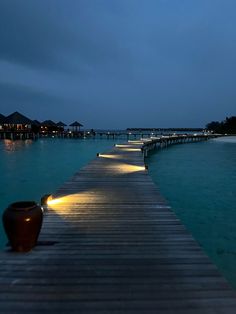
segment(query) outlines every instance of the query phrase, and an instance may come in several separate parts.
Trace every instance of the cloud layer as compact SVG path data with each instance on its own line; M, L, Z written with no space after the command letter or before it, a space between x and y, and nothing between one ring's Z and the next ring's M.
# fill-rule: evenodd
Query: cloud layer
M47 119L71 121L76 118L89 128L164 127L194 127L203 126L212 119L221 120L227 115L235 114L236 91L234 87L235 72L236 37L235 33L236 23L234 16L236 1L210 0L177 1L173 0L69 0L48 0L36 1L0 0L0 112L6 115L17 110L33 118L41 120Z

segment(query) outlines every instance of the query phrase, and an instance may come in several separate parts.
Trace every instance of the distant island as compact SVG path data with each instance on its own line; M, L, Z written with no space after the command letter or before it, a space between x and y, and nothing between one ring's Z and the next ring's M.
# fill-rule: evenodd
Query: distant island
M236 134L236 116L232 116L230 117L226 117L226 119L220 122L218 121L213 121L207 124L206 126L207 130L212 131L215 133L224 134Z

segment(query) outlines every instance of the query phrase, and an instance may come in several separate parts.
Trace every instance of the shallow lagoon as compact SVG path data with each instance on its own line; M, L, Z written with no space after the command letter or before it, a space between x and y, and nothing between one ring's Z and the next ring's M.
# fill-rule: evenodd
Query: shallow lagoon
M162 193L169 202L173 209L211 258L218 266L231 283L236 287L236 170L236 137L227 137L204 142L172 146L167 149L160 150L156 153L150 155L148 159L149 167L149 171L153 179L160 189Z

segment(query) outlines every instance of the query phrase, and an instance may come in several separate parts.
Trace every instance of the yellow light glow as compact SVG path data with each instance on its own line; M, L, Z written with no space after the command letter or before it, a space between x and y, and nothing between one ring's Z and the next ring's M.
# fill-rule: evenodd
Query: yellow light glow
M49 205L53 205L58 204L62 202L62 199L60 198L56 199L51 199L47 201L48 206Z
M101 186L97 186L84 191L79 191L76 193L56 198L47 202L50 209L56 212L56 214L61 216L64 220L70 220L70 216L75 210L77 214L81 209L81 213L90 216L92 212L85 210L87 209L80 205L85 204L95 204L99 203L103 204L107 202L111 197L119 199L119 195L115 193L112 195L113 192L111 188L107 194L107 187ZM144 166L140 166L129 164L124 163L117 161L108 165L104 167L105 176L109 176L109 173L112 177L117 176L127 175L133 173L142 171L146 171Z
M127 174L135 172L144 171L145 169L145 167L143 166L139 166L123 163L115 163L117 164L109 165L110 166L106 167L106 170L110 170L113 174L120 175Z
M118 159L121 157L117 155L107 154L99 154L99 157L105 158Z
M114 145L119 148L126 148L131 146L132 145L119 144Z
M142 145L145 143L142 141L127 141L131 144L138 145Z
M106 202L108 197L109 197L103 190L98 187L99 188L89 189L85 191L76 193L75 194L71 194L58 198L59 202L50 202L50 209L54 211L59 215L64 216L73 213L76 209L76 213L78 213L81 204L87 204L102 203ZM65 219L70 219L67 217L65 217ZM89 216L89 211L88 214Z
M139 148L126 148L125 151L141 151L141 149Z
M123 164L121 167L121 171L124 173L128 173L135 172L144 171L145 169L145 167L144 166L128 165Z

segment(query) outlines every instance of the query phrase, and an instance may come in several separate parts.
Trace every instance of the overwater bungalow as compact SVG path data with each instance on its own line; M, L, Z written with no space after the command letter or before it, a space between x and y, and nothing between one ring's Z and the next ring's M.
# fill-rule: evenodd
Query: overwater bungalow
M41 132L45 133L50 132L48 133L52 132L56 132L58 130L58 126L57 125L54 121L50 120L46 120L42 122L41 125Z
M5 118L4 123L4 129L8 130L9 131L31 131L32 127L32 120L18 112L14 112Z
M72 126L75 132L80 131L80 127L83 127L83 125L77 121L73 122L71 125L70 123L71 128Z
M2 114L0 117L0 139L12 139L10 140L19 139L26 139L35 138L35 136L34 132L32 128L33 124L33 121L19 112L15 112L5 117Z
M75 137L79 138L84 136L84 132L80 131L80 129L83 125L77 121L76 121L69 125L72 127L72 131L68 130L65 130L66 125L64 122L60 121L57 123L51 120L46 120L42 122L37 120L33 120L29 118L18 112L14 112L6 117L0 113L0 139L35 139L41 136L45 137Z
M67 126L64 122L60 121L56 124L58 126L59 130L59 131L64 132L64 127Z

